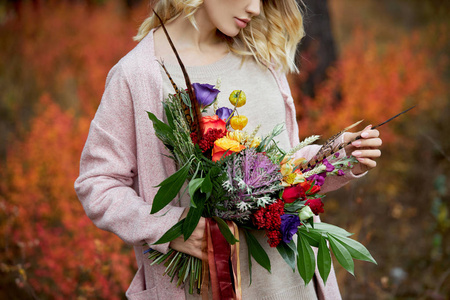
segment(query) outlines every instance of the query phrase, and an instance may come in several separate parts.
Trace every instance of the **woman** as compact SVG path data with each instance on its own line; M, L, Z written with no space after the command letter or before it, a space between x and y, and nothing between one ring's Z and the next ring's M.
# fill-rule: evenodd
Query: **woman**
M184 81L174 55L155 16L150 16L141 26L136 39L141 42L114 66L108 75L104 95L91 127L81 160L80 176L75 183L75 188L87 214L98 227L113 232L134 247L139 268L126 294L129 299L170 299L199 298L175 286L167 276L163 276L164 265L151 265L142 252L187 214L188 199L181 199L156 216L150 214L152 200L157 190L155 186L175 171L175 166L161 142L156 138L146 111L152 111L160 120L163 116L162 100L173 91L157 60L163 61L176 83L181 85ZM266 134L277 123L286 123L286 130L277 140L281 148L288 149L299 142L293 102L284 71L295 70L294 59L296 45L303 35L302 17L294 0L162 0L155 5L156 12L161 16L187 70L192 82L215 84L220 81L219 106L225 106L229 92L237 89L244 90L247 95L247 103L239 112L249 117L249 127L261 124L260 134ZM242 299L340 299L339 291L332 271L325 287L319 278L316 283L305 286L298 274L294 274L274 249L268 246L263 232L257 236L272 260L272 275L253 262L253 279L250 287L245 239L241 238ZM363 139L346 148L361 162L343 176L330 179L323 187L324 191L337 188L376 165L374 158L380 156L378 132L367 127L362 134ZM201 246L204 230L204 220L201 221L188 241L179 238L168 244L152 246L155 250L165 253L168 247L201 258ZM319 146L311 146L302 151L301 156L311 157ZM345 134L344 139L350 140L359 133Z

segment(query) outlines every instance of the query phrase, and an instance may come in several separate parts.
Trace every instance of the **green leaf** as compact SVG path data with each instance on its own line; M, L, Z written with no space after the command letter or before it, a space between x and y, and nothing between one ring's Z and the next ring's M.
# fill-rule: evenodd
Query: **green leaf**
M251 285L252 281L252 267L251 252L251 248L249 247L247 247L248 251L248 258L249 274L249 286ZM247 230L244 230L246 238L247 242L248 241L247 234Z
M297 250L297 246L294 241L295 240L290 240L292 241L288 244L287 244L292 250L292 252L293 250L296 256L298 254Z
M168 125L161 121L152 113L147 111L148 115L148 116L153 123L153 127L157 135L163 136L167 139L174 140L173 131L173 129Z
M291 203L285 204L285 210L289 212L296 213L305 206L306 201L296 201ZM282 190L280 193L280 198L282 197L281 194L282 194Z
M305 285L309 283L314 275L315 267L315 258L314 253L311 247L303 233L298 232L298 237L297 248L298 252L297 265L299 272L305 283Z
M237 242L239 242L240 241L236 239L234 235L231 231L226 222L220 218L216 216L211 217L217 222L219 229L222 234L227 241L228 243L233 245Z
M275 137L282 133L284 125L285 124L277 124L274 128L271 133L264 138L263 139L260 144L257 148L256 151L259 152L263 152L263 151L267 145L268 146L269 144L273 139Z
M328 239L330 243L331 248L337 260L347 271L353 275L354 275L354 263L351 255L347 249L332 235L328 233L327 232Z
M204 179L203 183L201 186L201 192L206 194L206 198L209 198L211 194L213 186L212 187L211 176L211 170L206 176Z
M155 242L154 241L153 245L162 244L169 242L173 240L182 234L182 228L184 221L184 219L182 219L171 228L159 239Z
M330 235L343 245L348 251L354 259L356 259L371 262L375 264L377 264L377 263L372 256L368 250L360 243L350 238L340 236L330 233Z
M321 223L315 223L314 225L314 229L318 230L320 232L327 233L331 233L336 235L345 236L350 236L354 234L348 232L342 228L341 228L337 226L325 223L319 222Z
M194 196L195 192L199 189L202 184L204 180L204 178L196 178L194 179L193 179L189 182L188 189L191 201L191 207L197 208L196 204L194 200Z
M303 226L299 228L299 233L301 232L308 241L308 242L311 246L318 247L321 236L321 232L313 228L307 228Z
M245 234L249 251L251 255L255 260L258 263L264 268L270 272L271 272L271 269L270 260L267 254L263 248L252 234L246 230L245 229Z
M190 108L192 107L191 102L191 100L187 92L186 91L182 91L179 95L181 96L181 100Z
M188 238L189 238L197 226L202 215L204 208L204 206L206 199L203 194L195 193L194 200L195 204L197 208L191 207L190 207L187 215L184 222L182 230L185 242Z
M317 261L319 273L321 277L325 284L326 284L327 279L331 270L331 257L330 253L326 240L322 235L319 244L317 259Z
M187 178L188 172L192 161L190 160L181 168L158 185L160 187L158 191L153 200L153 206L152 204L151 214L158 212L171 202L177 195Z
M168 124L172 129L175 128L173 120L173 117L172 112L166 102L163 102L163 105Z
M295 261L296 253L292 250L290 246L283 242L280 242L276 248L282 257L291 268L292 268L293 272L295 272Z

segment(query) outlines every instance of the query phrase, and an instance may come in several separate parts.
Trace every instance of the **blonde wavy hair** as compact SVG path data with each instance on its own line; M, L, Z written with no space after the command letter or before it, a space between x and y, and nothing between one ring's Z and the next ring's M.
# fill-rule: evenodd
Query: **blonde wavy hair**
M305 34L303 24L303 20L302 11L295 0L262 0L261 11L260 15L253 18L246 28L242 29L236 37L231 38L224 35L230 50L244 57L253 56L257 62L267 65L272 65L284 71L298 71L295 62L296 47ZM203 2L203 0L160 0L154 7L155 12L160 16L164 23L168 23L181 15L185 15L196 28L196 24L194 14ZM160 23L156 16L152 13L141 25L136 36L134 38L135 41L140 41L149 33L151 29L158 27Z

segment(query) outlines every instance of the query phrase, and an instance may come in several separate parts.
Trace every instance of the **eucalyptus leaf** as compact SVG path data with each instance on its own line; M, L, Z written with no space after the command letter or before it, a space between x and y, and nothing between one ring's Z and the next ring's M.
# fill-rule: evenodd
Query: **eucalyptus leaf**
M220 218L216 216L211 217L216 221L220 231L229 244L233 245L237 242L239 242L240 241L236 239L234 235L231 231L228 225L225 221Z
M371 262L377 264L375 260L366 248L360 243L350 238L346 237L344 237L329 233L333 237L345 247L354 259L356 259Z
M283 242L280 242L277 247L276 247L279 253L289 266L292 268L293 272L295 272L295 261L296 253L292 250L290 246Z
M182 228L184 221L184 219L182 219L168 230L162 237L152 244L154 245L159 244L163 244L171 241L178 237L182 234Z
M298 270L306 285L310 282L314 274L315 268L315 258L314 253L311 247L303 233L298 232L298 237L297 248L298 252L297 263Z
M270 260L267 254L263 248L259 243L257 240L249 231L245 230L245 234L248 247L249 250L251 255L255 260L258 263L264 268L268 271L271 272L271 267Z
M319 244L318 252L317 257L317 262L319 273L321 277L325 284L326 284L327 279L331 270L331 258L330 251L326 242L326 240L322 235Z
M151 211L151 214L158 212L171 202L177 195L187 178L189 170L192 160L190 160L181 168L158 185L159 189L157 193L154 198Z
M351 255L347 249L332 235L328 233L327 232L328 239L333 253L337 260L342 266L344 268L350 273L354 276L354 263Z

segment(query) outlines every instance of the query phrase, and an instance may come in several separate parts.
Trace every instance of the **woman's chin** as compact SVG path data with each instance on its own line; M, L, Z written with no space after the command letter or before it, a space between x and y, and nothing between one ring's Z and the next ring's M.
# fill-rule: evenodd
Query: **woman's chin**
M236 37L239 33L240 32L240 28L236 27L237 28L231 28L223 30L218 29L218 31L219 31L224 35L229 37L232 38Z

